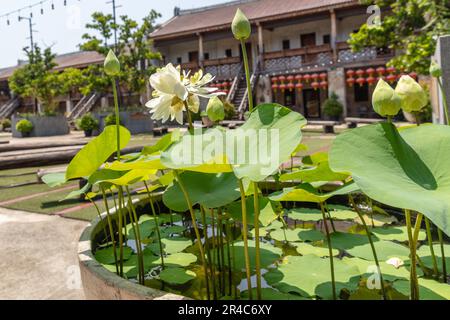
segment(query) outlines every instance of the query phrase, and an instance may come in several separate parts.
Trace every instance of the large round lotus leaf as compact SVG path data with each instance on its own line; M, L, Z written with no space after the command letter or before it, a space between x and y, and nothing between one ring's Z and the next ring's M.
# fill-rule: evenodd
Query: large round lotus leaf
M380 261L380 267L383 278L383 280L388 281L393 281L401 279L409 280L410 274L409 270L403 266L399 267L398 269L391 265L386 263L387 262ZM370 261L358 258L352 258L344 257L342 261L350 265L356 266L360 269L360 274L366 278L373 276L377 270L376 265L374 261Z
M227 155L229 160L233 165L233 170L238 178L246 178L256 182L262 181L275 172L281 164L290 159L291 155L300 143L302 138L301 128L306 124L305 118L300 114L278 104L263 104L255 108L246 122L240 129L231 132L234 134L234 144L227 144Z
M365 222L368 226L380 227L386 225L390 225L394 223L397 223L398 221L396 217L382 214L370 214L372 215L363 214L362 216ZM354 219L354 221L359 224L362 224L362 221L359 216Z
M273 201L304 202L321 203L327 201L330 197L341 195L345 195L359 191L359 187L354 183L350 183L341 187L336 190L329 193L321 193L310 184L305 183L296 187L290 188L286 188L281 191L273 193L269 198Z
M419 278L419 290L420 300L450 300L450 285L441 283L434 280L425 279L423 278ZM405 295L408 296L410 295L410 285L409 281L403 280L395 281L393 286L396 290Z
M348 131L338 136L333 144L330 154L330 165L333 170L341 172L349 172L362 191L372 199L391 206L413 210L421 212L448 235L450 235L450 167L449 163L450 155L450 127L438 125L426 125L405 129L399 132L392 124L382 123Z
M262 226L267 226L279 217L276 212L276 204L271 201L267 198L259 197L259 206L260 210L259 221ZM242 221L242 202L238 201L231 204L227 207L228 212L234 220L238 221ZM247 217L248 225L253 226L255 225L254 218L254 196L246 197L246 203Z
M164 263L166 266L185 267L186 267L197 261L197 257L193 254L180 252L181 253L178 253L172 254L164 258Z
M294 294L284 293L271 288L262 288L261 290L262 300L272 301L273 300L309 300L301 296ZM240 297L244 299L248 299L248 290L242 292L241 293ZM257 295L257 291L256 289L252 289L252 295L255 296Z
M115 259L113 247L112 246L107 248L98 250L95 253L95 257L97 261L103 264L113 264L115 263ZM124 247L123 250L123 261L124 261L128 260L131 256L133 252L131 248L129 247ZM116 248L117 258L119 261L120 257L119 250L120 249Z
M311 297L318 296L325 299L330 299L332 296L330 261L328 258L321 258L315 255L308 255L304 256L289 256L285 259L284 263L279 265L278 269L270 272L263 276L269 283L281 291L287 293L294 292L306 297ZM334 259L334 267L336 283L338 294L342 288L353 289L357 288L360 272L356 266L351 266L337 259ZM275 277L270 276L271 273L276 273Z
M295 230L289 229L278 229L270 233L270 237L274 240L285 242L283 241L294 242L309 241L311 242L324 240L324 236L321 232L316 230L294 229Z
M288 218L295 220L303 221L308 222L313 222L320 221L324 218L323 217L321 210L316 209L304 208L296 208L289 210L287 213Z
M423 245L417 250L417 254L426 267L433 269L433 259L431 254L430 247L427 245ZM433 247L437 263L438 269L441 272L443 272L441 249L440 245L438 244L434 244ZM450 247L449 243L444 245L444 251L447 271L450 267Z
M269 266L281 257L282 253L281 249L273 246L273 245L265 243L260 243L260 259L262 268ZM235 265L237 271L241 271L245 270L244 242L240 241L234 243L234 256L236 260L232 264L232 268ZM248 243L249 248L250 266L253 271L255 268L255 256L256 251L255 247L255 243L253 240L249 240ZM225 247L225 252L225 256L227 256L227 247Z
M304 256L307 255L315 255L319 257L328 257L330 256L329 251L329 249L325 247L319 247L311 245L307 243L297 243L295 244L294 245L298 253ZM332 249L332 252L333 256L337 256L339 253L339 251L335 249Z
M388 227L374 228L370 231L378 238L382 240L389 240L403 242L408 241L408 235L406 226L399 226L397 227ZM426 234L424 230L420 230L418 240L422 241L426 239Z
M196 129L192 132L188 132L164 151L161 155L161 163L168 168L197 172L210 173L217 173L232 172L232 168L227 159L226 152L227 135L225 130L221 128L214 128L205 130L200 129Z
M338 249L341 250L347 250L355 247L358 246L364 245L368 243L368 240L366 235L355 234L339 232L335 232L331 234L331 242L333 247ZM374 239L375 242L378 239Z
M374 244L377 254L379 261L386 261L391 258L395 257L404 260L408 259L409 253L409 248L400 244L395 243L390 241L375 241ZM352 256L361 258L367 260L374 261L374 256L370 244L366 242L366 244L354 247L350 249L346 250Z
M160 274L160 279L165 282L171 284L177 285L181 285L186 283L196 278L196 274L194 272L180 268L168 268L163 270L162 270Z
M169 254L173 254L181 252L187 248L192 245L192 241L190 239L178 237L174 237L176 238L165 238L161 239L163 249L164 253ZM159 242L155 242L146 247L156 254L160 255L160 249Z
M185 172L180 174L180 178L184 185L188 193L193 205L200 204L207 208L215 208L224 206L231 203L241 196L238 190L238 182L236 178L232 173L214 174L210 174L194 172ZM183 212L187 211L189 209L182 191L178 182L174 182L174 184L167 189L163 196L163 201L166 206L174 211Z
M123 263L123 267L124 275L128 278L133 278L137 277L139 270L139 264L137 255L132 255L128 260ZM148 250L144 250L143 253L144 267L144 271L147 272L161 263L160 258L156 256ZM116 272L116 266L113 264L103 264L104 267L111 272Z
M142 220L144 221L139 221L139 231L141 240L144 240L150 237L156 229L156 224L154 220ZM128 239L133 239L133 240L137 238L134 231L134 224L129 224L125 226L125 231L128 236Z

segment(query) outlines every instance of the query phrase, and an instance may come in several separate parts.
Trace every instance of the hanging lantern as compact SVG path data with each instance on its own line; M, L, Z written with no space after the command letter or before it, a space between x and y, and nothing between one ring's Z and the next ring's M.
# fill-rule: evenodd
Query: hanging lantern
M356 82L360 85L358 86L362 87L366 81L366 79L362 77L360 77L356 79Z
M279 85L280 90L283 92L285 92L287 86L285 86L287 85L283 83Z
M374 85L375 81L376 83L376 78L371 75L372 76L370 76L366 79L367 83L371 86Z
M317 90L319 88L320 84L319 82L315 81L311 83L312 88L315 90Z
M303 79L302 75L297 75L296 74L295 79L298 83L301 83Z
M389 82L392 84L393 83L397 80L397 77L395 75L391 74L389 74L386 78L388 81Z
M292 75L290 75L287 77L287 81L289 82L293 82L295 79L296 78Z
M293 82L289 82L287 85L287 87L291 93L295 88L295 86Z
M325 90L326 89L328 88L328 82L324 80L325 81L320 82L320 87Z
M396 69L393 67L389 67L385 70L390 74L392 74L396 72Z
M349 86L352 87L355 83L355 79L353 78L348 78L346 81Z
M412 72L408 75L415 80L417 80L418 76L419 75L415 72Z
M298 91L301 92L304 87L304 85L300 82L295 85L295 86Z
M317 81L319 78L319 74L315 73L311 75L311 78L314 82L318 82Z
M272 77L271 80L272 84L277 84L278 81L278 77Z
M279 87L280 86L276 83L275 82L272 86L272 90L276 93L278 91Z
M375 74L375 69L373 68L369 68L366 70L366 74L370 76L368 77L373 76L374 72Z
M322 81L322 82L327 80L327 75L328 77L327 73L321 73L319 76Z
M279 76L278 79L282 85L283 83L284 85L285 80L286 82L286 77L284 76Z
M385 74L386 70L384 67L378 67L376 70L376 71L380 77L380 78Z
M363 77L365 73L364 70L360 69L359 68L356 72L356 76L357 74L358 78L362 78Z
M355 71L353 70L348 70L347 73L346 72L348 78L353 78L355 73Z
M303 77L303 78L307 84L308 83L309 83L311 79L311 75L307 74L306 73Z

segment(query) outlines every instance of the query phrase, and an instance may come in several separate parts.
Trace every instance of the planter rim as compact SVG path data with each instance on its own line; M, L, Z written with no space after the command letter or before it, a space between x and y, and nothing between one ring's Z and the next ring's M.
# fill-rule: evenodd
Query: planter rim
M112 290L123 292L128 296L136 297L136 299L149 300L191 300L190 298L183 296L140 285L120 277L116 274L107 270L95 258L92 249L94 235L93 233L101 221L99 216L97 217L84 229L79 239L78 246L78 258L80 267L84 267L91 275L96 277ZM106 219L107 215L106 212L101 215L101 219ZM110 215L115 215L115 210L110 210ZM140 203L145 201L135 201Z

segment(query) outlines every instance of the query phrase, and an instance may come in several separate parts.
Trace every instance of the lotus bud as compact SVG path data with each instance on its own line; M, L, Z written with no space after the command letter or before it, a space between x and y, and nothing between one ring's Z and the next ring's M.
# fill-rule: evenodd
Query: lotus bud
M110 50L105 60L104 65L104 70L107 75L112 76L117 76L120 72L120 63L116 56L112 50Z
M429 71L431 76L437 78L443 77L442 76L442 69L440 67L436 62L437 61L432 60Z
M211 121L215 122L222 121L225 117L224 105L223 104L221 100L217 97L214 97L209 100L206 111L208 116Z
M372 99L373 109L374 107L375 112L384 117L393 116L397 115L401 108L401 101L400 97L396 94L395 90L386 82L384 80L380 79L374 91Z
M249 21L243 12L238 8L235 16L232 23L232 30L234 37L238 40L246 40L250 37L251 33L251 25Z
M429 103L427 95L423 88L412 78L407 75L406 76L402 76L397 85L395 91L402 101L401 104L402 109L406 112L412 113L421 111L425 106Z

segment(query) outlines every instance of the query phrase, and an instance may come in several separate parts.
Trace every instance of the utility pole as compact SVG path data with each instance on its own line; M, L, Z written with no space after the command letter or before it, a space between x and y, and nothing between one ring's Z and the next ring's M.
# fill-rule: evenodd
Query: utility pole
M114 29L113 27L114 35L114 47L117 55L118 38L117 37L117 17L116 10L122 6L116 6L116 0L112 0L106 3L111 4L112 4L113 14Z
M35 31L33 29L34 23L33 25L32 18L30 17L25 17L19 16L18 18L19 22L23 20L27 20L29 23L29 36L31 47L32 48L30 48L33 53L34 50L34 41L33 34Z

